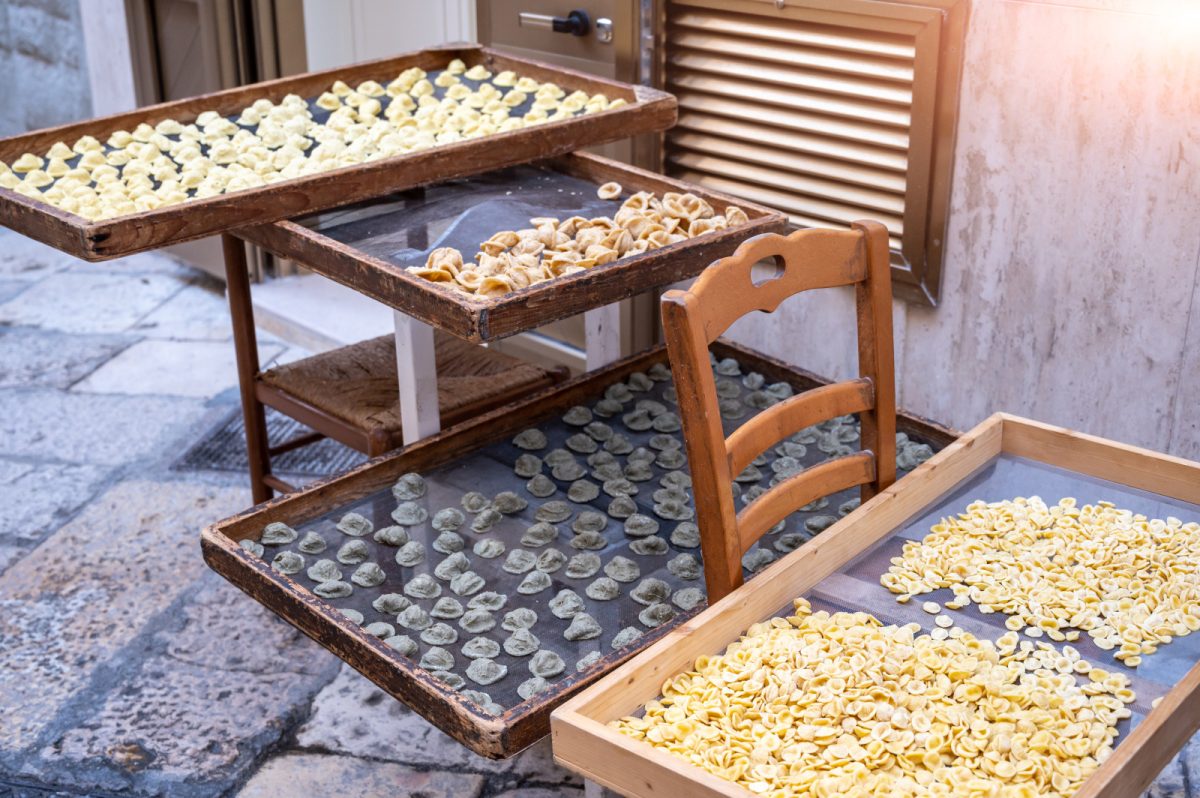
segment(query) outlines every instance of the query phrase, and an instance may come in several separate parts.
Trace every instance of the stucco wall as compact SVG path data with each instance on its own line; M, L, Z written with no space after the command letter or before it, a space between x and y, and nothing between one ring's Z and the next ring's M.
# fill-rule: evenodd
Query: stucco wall
M895 304L899 403L909 409L964 428L1001 409L1194 458L1200 456L1200 47L1200 6L1175 0L974 0L967 42L941 307L928 309ZM844 293L822 292L790 300L773 318L759 314L736 325L734 338L820 372L842 377L856 369L850 298Z
M90 94L82 30L79 21L79 0L0 0L0 137L83 118L91 114Z

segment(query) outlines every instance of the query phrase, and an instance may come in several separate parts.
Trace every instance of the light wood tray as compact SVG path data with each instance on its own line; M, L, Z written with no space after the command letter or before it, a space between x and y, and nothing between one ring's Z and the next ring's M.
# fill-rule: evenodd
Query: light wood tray
M264 223L441 180L474 174L668 128L676 121L675 97L651 88L615 82L565 68L503 54L489 48L467 44L432 48L381 60L274 80L143 108L129 112L0 139L0 160L11 162L27 151L42 155L58 140L70 145L86 134L104 141L115 129L131 130L142 122L152 125L169 118L188 124L202 111L213 110L224 115L236 114L259 98L278 101L290 93L312 100L339 78L352 86L370 79L385 83L407 68L440 69L456 57L470 65L482 64L494 72L509 69L543 82L552 81L569 92L577 89L627 100L624 107L446 145L250 189L101 221L91 221L7 189L0 189L0 224L88 261L102 260L192 240L246 225Z
M744 798L753 794L674 755L613 731L606 723L632 713L659 696L663 681L691 667L698 655L720 653L752 624L781 613L796 596L811 596L816 602L826 579L843 579L867 567L878 591L879 567L863 566L871 551L887 544L897 530L928 520L929 511L983 489L1002 463L1024 462L1044 472L1046 480L1026 478L1030 494L1072 484L1123 494L1189 520L1200 520L1200 464L998 413L959 439L895 485L704 612L692 618L552 714L553 749L557 762L628 797L675 796ZM1200 726L1200 667L1192 656L1160 690L1164 694L1160 705L1150 710L1147 696L1138 695L1145 712L1133 731L1123 731L1113 754L1085 783L1075 798L1126 798L1140 794ZM1121 666L1083 639L1075 644L1090 661L1108 670L1123 670L1133 678L1135 689L1146 683L1147 660L1174 654L1148 655L1136 671ZM1185 637L1167 650L1184 646L1195 652L1195 642ZM853 610L855 601L842 592L841 603ZM1062 497L1042 494L1048 503Z
M543 282L494 298L473 299L414 276L398 265L365 252L352 241L341 242L296 219L236 231L238 236L282 257L293 259L308 268L427 323L475 343L496 340L635 295L646 290L696 276L713 261L731 254L746 238L763 233L785 231L787 220L781 212L594 155L578 153L543 162L539 165L599 186L610 181L619 182L626 192L690 192L707 200L720 215L728 205L736 205L746 211L748 222L576 273ZM372 239L384 237L388 231L385 223L369 233ZM385 205L393 198L381 197L374 201ZM464 259L470 259L475 253L463 251Z
M559 416L570 406L594 401L609 384L667 359L661 346L544 391L453 428L349 472L256 507L205 529L200 542L206 563L224 577L360 671L372 681L470 749L492 758L508 757L549 733L549 712L567 698L652 642L691 614L682 612L673 622L644 633L638 644L615 651L606 650L602 659L586 671L560 678L551 689L513 706L497 718L484 714L469 700L433 678L431 674L370 635L308 589L301 579L284 576L237 545L239 540L258 537L266 524L281 520L297 529L330 513L360 503L392 485L400 475L410 471L424 473L468 459L497 441L505 441L521 430ZM800 392L826 383L817 376L719 340L712 349L720 357L736 357L745 368L762 373L769 381L788 380ZM925 420L902 414L897 427L937 449L952 441L957 433ZM513 477L508 489L523 492L524 480ZM461 478L470 482L472 475L466 471Z

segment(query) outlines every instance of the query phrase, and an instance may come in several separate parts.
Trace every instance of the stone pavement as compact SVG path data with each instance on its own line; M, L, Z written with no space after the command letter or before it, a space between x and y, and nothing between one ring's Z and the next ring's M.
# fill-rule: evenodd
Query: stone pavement
M236 377L225 304L214 281L162 255L141 255L110 263L84 264L0 229L0 796L236 796L240 798L323 795L351 798L388 795L536 798L583 795L578 779L555 766L545 741L506 763L472 755L206 569L201 560L197 535L203 526L250 503L243 475L171 471L172 461L237 408ZM1158 798L1200 797L1200 746L1194 743L1164 771L1150 794ZM264 360L301 355L265 334L260 341Z
M332 794L347 798L387 795L544 798L582 795L579 781L554 765L545 743L503 764L471 755L208 570L199 556L200 528L251 503L243 474L173 471L170 466L187 448L238 408L229 316L217 282L161 254L87 265L0 229L0 796L286 796ZM302 355L265 334L260 339L263 361Z

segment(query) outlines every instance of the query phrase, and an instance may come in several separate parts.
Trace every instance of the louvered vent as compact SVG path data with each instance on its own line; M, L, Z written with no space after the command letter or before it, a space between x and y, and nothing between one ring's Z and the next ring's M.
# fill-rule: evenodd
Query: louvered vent
M930 254L930 220L944 224L945 208L931 214L939 72L939 42L944 10L885 3L846 2L873 13L828 12L829 3L788 1L782 7L759 0L673 0L666 5L664 83L679 99L679 123L666 137L664 159L668 173L780 209L798 226L845 227L858 218L873 218L888 225L899 283L915 284L919 298L934 302L937 290L920 271ZM879 15L899 6L900 18ZM942 228L933 235L940 256ZM952 118L947 139L953 140Z

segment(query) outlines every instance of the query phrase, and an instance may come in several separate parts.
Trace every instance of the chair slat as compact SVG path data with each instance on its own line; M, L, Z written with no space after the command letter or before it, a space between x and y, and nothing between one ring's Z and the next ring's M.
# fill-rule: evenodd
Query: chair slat
M861 446L874 452L877 460L877 473L873 485L863 487L862 498L866 502L877 492L892 484L896 477L895 453L896 411L890 254L886 228L876 222L856 222L852 227L864 235L870 268L866 279L856 286L860 374L872 376L876 387L876 399L873 411L861 415Z
M871 451L862 451L830 460L786 479L750 503L737 515L737 534L743 552L758 540L765 532L799 508L817 499L837 491L871 482L875 479L875 456Z
M874 387L870 379L866 377L825 386L793 396L763 411L731 434L726 442L731 474L736 475L748 466L753 459L770 447L811 425L835 417L870 410L874 405Z

